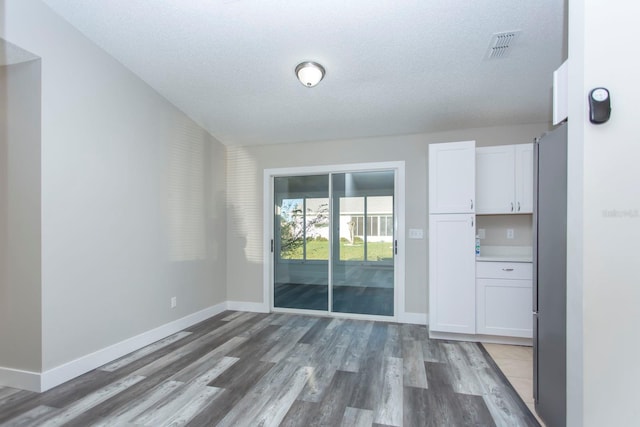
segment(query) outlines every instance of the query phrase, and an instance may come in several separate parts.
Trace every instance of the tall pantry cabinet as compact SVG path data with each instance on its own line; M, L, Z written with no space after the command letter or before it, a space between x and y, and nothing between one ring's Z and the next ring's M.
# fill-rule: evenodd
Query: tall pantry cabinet
M475 173L476 156L475 141L466 141L453 143L429 144L429 285L430 289L429 314L429 328L431 332L475 333L476 312L475 295Z

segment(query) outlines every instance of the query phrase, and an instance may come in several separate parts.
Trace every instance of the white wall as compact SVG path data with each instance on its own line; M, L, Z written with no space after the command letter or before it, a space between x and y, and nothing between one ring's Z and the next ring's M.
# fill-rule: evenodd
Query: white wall
M640 28L636 22L640 12L640 4L633 2L594 0L586 2L569 0L569 147L568 350L568 426L620 426L637 425L640 414L637 398L640 379L640 345L637 338L640 321L640 270L637 265L640 255L640 179L638 164L640 157L640 130L638 124L638 100L640 96L640 84L634 42L640 40ZM611 92L612 112L611 120L605 124L595 126L588 121L587 97L590 90L599 86L607 87Z
M226 300L225 199L225 148L115 60L99 49L38 0L5 0L4 5L4 25L0 36L42 58L42 362L45 371ZM177 296L177 308L170 309L171 296Z
M227 155L229 207L228 218L229 227L228 240L229 255L227 263L229 300L259 303L263 298L262 267L263 263L262 190L262 169L369 162L406 161L406 228L421 228L427 231L427 147L429 143L446 142L475 139L478 146L523 143L529 143L548 129L547 124L531 124L518 126L483 128L417 135L336 141L239 147L229 147ZM406 311L412 313L427 313L427 240L408 240L406 242Z
M40 116L40 61L33 61L0 68L0 366L21 370L40 371L42 362L41 339L41 231Z
M485 229L486 238L481 240L481 245L494 246L532 246L533 242L532 230L533 228L533 220L532 215L524 214L519 214L515 215L477 215L476 220L476 230ZM514 230L514 239L507 239L507 232L508 228Z

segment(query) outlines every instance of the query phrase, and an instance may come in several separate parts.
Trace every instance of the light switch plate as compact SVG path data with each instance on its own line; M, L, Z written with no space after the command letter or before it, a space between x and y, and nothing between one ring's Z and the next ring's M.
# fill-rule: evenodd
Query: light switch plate
M423 239L424 237L424 233L422 229L409 229L409 238L412 239Z

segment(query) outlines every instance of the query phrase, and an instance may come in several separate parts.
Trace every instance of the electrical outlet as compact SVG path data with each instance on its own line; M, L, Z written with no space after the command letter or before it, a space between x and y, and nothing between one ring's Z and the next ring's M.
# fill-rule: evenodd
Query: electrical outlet
M486 230L482 228L480 228L476 231L478 231L478 238L481 239L485 239L486 237Z
M514 239L514 229L507 229L507 239Z
M412 239L423 239L424 237L424 233L422 229L409 229L409 238Z
M171 297L170 304L171 308L175 308L177 305L177 297L173 296L175 297Z

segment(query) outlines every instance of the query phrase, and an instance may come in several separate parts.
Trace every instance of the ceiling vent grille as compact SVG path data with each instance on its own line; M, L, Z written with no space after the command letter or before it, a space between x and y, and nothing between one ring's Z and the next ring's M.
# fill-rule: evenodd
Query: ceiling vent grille
M510 53L516 40L520 37L521 30L516 31L502 32L493 34L486 55L486 59L495 59L507 57Z

